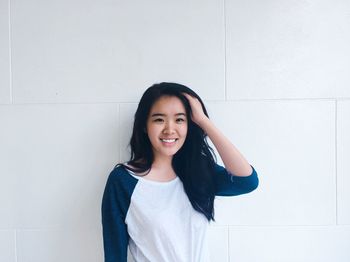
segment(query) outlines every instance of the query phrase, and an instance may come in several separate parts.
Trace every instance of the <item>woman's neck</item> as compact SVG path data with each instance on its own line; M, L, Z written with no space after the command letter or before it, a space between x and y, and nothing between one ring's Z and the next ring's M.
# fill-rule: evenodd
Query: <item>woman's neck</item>
M158 170L162 170L166 171L173 170L172 165L172 158L163 158L161 159L157 158L159 159L155 159L152 164L152 169Z

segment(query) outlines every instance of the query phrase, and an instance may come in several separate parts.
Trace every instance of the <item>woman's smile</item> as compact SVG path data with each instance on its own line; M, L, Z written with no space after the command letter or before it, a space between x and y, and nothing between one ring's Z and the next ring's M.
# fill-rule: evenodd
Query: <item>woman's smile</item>
M162 142L164 146L171 146L175 145L175 144L178 139L160 139Z

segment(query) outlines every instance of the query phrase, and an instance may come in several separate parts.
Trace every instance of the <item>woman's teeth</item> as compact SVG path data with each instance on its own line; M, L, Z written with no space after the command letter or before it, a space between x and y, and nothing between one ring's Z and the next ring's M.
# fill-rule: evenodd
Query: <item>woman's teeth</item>
M170 143L174 142L178 139L161 139L163 142Z

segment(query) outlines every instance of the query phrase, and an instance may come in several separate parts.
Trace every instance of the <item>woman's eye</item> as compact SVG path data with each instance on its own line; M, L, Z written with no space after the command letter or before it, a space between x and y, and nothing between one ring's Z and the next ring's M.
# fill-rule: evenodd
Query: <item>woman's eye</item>
M161 122L164 120L162 119L158 118L160 119L155 119L154 122ZM179 122L183 122L186 120L180 118L180 119L175 120Z

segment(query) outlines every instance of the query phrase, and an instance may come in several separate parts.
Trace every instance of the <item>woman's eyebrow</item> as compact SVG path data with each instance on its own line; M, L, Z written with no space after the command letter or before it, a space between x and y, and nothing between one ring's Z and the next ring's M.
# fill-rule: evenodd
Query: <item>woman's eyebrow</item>
M151 115L151 117L164 116L166 116L166 114L159 113L155 113ZM186 117L186 114L184 113L178 113L174 115L176 116L180 116L181 115Z

